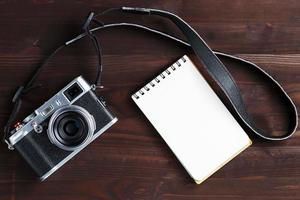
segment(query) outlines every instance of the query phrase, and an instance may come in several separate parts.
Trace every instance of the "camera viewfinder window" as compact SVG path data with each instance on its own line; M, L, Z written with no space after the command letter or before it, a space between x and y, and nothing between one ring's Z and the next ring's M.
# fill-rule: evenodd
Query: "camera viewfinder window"
M74 99L80 95L83 91L77 83L74 83L70 88L65 91L64 90L64 94L68 99L70 101L74 100Z

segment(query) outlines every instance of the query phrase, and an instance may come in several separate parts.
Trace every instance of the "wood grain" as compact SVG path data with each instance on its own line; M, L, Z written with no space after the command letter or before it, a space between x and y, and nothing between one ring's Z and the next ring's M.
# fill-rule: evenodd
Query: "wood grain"
M281 142L267 142L250 135L254 142L252 146L220 170L201 185L195 185L172 153L147 120L130 99L132 93L163 68L184 54L193 55L189 49L140 30L124 28L116 28L97 33L104 50L104 71L103 82L106 88L100 92L119 119L118 123L46 181L41 183L36 180L33 172L16 152L9 151L4 144L0 146L0 200L69 199L145 199L190 200L205 199L286 200L300 199L300 134L298 130L292 139ZM0 98L0 125L3 126L11 108L10 101L16 88L24 82L47 55L60 44L81 32L81 26L89 11L100 11L109 7L132 6L151 7L165 9L180 15L194 27L213 49L234 54L255 62L277 79L283 86L299 108L300 102L300 26L300 2L296 0L281 1L277 0L262 1L258 0L222 0L208 1L200 0L132 1L100 0L79 1L62 0L42 0L8 1L2 0L0 4ZM44 87L35 91L25 99L25 104L20 115L20 119L31 112L77 75L81 74L92 81L94 77L96 57L89 41L83 40L62 52L54 58L38 80L43 83ZM223 60L237 80L247 107L261 126L273 133L286 131L286 110L267 83L246 66L227 60ZM143 16L110 15L104 19L109 22L121 20L145 24L181 36L172 24L160 18ZM194 59L200 69L201 65Z

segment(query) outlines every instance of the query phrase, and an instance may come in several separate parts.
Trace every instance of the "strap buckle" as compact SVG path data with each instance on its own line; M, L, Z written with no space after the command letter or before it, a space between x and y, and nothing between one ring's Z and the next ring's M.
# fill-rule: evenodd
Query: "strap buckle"
M85 22L82 28L84 29L82 30L87 30L87 29L91 22L94 16L94 12L90 12L90 13Z
M91 89L94 91L98 89L103 89L105 87L101 85L102 86L96 86L98 85L94 84L92 86L91 84Z
M24 90L24 86L20 86L15 93L13 97L12 102L15 103L20 97Z
M13 144L12 146L6 139L5 142L8 146L9 151L10 150L14 150Z

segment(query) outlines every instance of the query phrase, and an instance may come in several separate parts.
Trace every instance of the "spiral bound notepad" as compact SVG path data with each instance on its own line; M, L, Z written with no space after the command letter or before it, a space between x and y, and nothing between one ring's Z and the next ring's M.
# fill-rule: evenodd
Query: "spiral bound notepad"
M221 101L203 77L192 62L187 56L184 56L135 93L131 97L158 132L193 179L199 184L249 146L251 145L251 141L247 135Z

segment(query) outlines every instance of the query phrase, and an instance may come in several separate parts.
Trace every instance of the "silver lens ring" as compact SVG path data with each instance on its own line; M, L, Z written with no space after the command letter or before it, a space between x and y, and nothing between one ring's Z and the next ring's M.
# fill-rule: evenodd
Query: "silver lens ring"
M55 111L53 115L51 116L48 127L47 133L50 141L58 147L65 150L69 151L73 151L85 146L86 145L90 142L96 129L96 126L94 118L92 115L90 115L88 111L81 107L73 105L68 105L70 106L64 106ZM85 138L80 144L69 146L64 144L60 141L58 139L56 136L55 124L58 118L64 114L68 113L72 113L70 112L78 114L85 120L88 130Z

